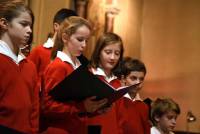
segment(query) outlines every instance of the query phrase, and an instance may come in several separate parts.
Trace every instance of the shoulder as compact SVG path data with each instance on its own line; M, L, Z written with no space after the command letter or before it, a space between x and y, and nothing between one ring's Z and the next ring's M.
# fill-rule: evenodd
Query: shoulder
M18 64L23 65L23 69L26 69L33 73L37 74L36 71L37 73L36 69L37 70L35 65L30 59L26 58L24 59Z
M54 73L55 74L56 73L63 74L67 75L73 71L73 69L71 65L69 63L61 61L59 58L56 58L55 60L50 63L47 67L45 72L47 73L51 73L49 74Z
M137 101L134 101L136 107L140 108L141 109L148 110L148 105L144 103L144 102L140 100L135 100Z
M1 65L0 67L0 71L3 75L6 71L10 70L9 71L13 70L11 69L16 69L17 67L12 59L9 57L0 53L0 61Z
M56 58L48 65L51 67L56 68L60 69L58 68L65 69L73 69L72 65L71 64L67 62L63 62L60 58Z
M7 56L3 54L0 53L0 62L3 63L2 65L6 65L5 64L6 63L4 62L8 62L12 60Z
M25 63L31 68L37 69L36 68L36 67L32 60L31 60L27 58L23 60L25 61Z
M32 52L39 51L43 49L44 49L43 45L39 45L35 46L32 50Z
M51 50L51 48L46 48L42 46L44 45L37 45L37 46L33 48L30 54L30 55L33 54L37 53L38 54L43 54L39 52L50 52Z

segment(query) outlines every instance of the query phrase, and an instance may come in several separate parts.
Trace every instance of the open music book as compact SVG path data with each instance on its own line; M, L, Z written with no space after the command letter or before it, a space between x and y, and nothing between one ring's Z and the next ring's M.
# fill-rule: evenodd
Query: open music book
M121 87L118 89L116 89L111 86L105 82L101 80L96 76L91 73L88 69L88 68L84 66L81 66L75 70L61 82L50 91L49 93L55 100L63 102L72 101L80 101L85 99L88 97L94 96L98 97L96 99L98 100L104 98L108 98L108 103L110 103L110 104L115 101L122 97L125 94L131 89L136 88L139 84L139 83L135 85L123 87Z

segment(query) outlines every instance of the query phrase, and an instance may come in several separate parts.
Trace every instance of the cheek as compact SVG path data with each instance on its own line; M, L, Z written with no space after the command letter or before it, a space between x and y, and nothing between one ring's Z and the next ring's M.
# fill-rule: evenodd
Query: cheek
M106 59L104 58L105 56L101 53L100 52L99 61L101 63Z
M70 40L70 42L68 44L68 48L70 48L72 50L76 50L78 47L79 46L76 40Z
M68 43L67 46L68 50L72 55L75 51L75 47L72 43Z

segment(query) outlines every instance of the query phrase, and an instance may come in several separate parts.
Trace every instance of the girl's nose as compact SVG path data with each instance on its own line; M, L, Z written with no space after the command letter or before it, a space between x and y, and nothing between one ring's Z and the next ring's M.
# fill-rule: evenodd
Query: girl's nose
M32 29L29 25L28 28L27 32L30 34L32 33Z
M84 40L82 44L82 48L85 48L87 44L86 40Z
M112 53L110 58L113 59L115 59L115 55L116 54Z

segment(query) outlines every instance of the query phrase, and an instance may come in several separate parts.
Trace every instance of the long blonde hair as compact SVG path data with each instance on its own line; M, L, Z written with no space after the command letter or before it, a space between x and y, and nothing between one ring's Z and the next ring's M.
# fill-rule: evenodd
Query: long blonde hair
M70 37L70 36L76 32L79 27L84 26L88 27L91 31L92 29L90 24L86 19L79 17L75 16L71 16L73 17L70 17L66 19L61 23L59 32L58 32L55 42L54 46L52 50L51 57L52 60L56 57L57 51L62 51L64 46L64 44L62 38L62 34L65 33Z

